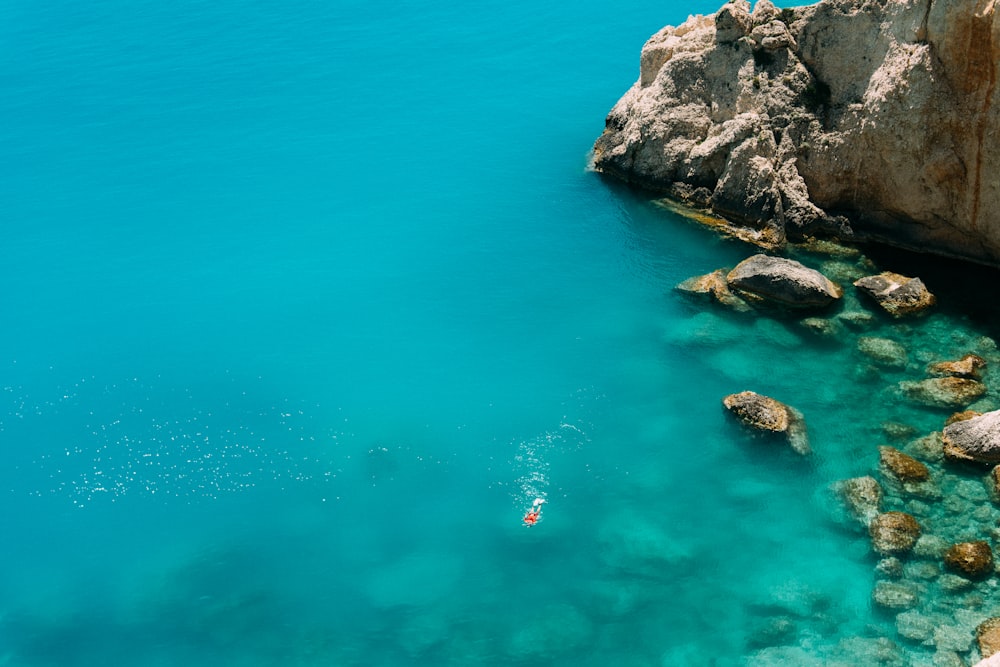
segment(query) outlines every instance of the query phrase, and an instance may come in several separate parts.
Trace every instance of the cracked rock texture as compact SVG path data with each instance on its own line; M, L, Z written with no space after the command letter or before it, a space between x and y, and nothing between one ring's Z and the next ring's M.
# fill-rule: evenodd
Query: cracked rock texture
M718 214L777 241L815 234L854 235L895 245L1000 266L1000 92L996 84L1000 55L1000 19L995 0L823 0L813 5L779 10L768 0L758 0L752 12L746 0L732 0L712 16L693 16L677 27L666 27L651 37L642 49L639 79L611 111L593 152L596 170L684 199L694 192Z

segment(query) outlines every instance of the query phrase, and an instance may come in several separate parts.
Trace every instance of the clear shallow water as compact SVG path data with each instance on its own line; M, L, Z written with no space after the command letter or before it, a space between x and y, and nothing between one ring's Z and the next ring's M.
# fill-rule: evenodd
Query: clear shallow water
M639 46L657 28L716 6L645 3L614 14L598 3L449 5L361 3L97 3L82 6L9 3L0 11L5 96L0 108L4 211L0 489L5 497L0 659L12 665L782 664L872 656L878 647L853 638L892 637L919 661L929 650L896 637L893 617L870 609L874 559L864 536L836 522L824 490L834 480L875 471L883 420L905 421L922 433L939 428L946 413L911 408L891 391L896 381L921 377L925 362L969 352L992 323L963 321L945 308L917 327L879 320L869 335L887 335L911 346L911 366L900 372L866 370L851 333L841 344L818 343L793 322L736 316L682 300L671 288L682 279L739 261L752 251L716 238L586 171L586 154L609 108L636 76ZM722 415L720 397L749 387L787 401L806 413L815 454L807 460L750 440ZM539 527L525 530L519 519L536 494L549 500Z

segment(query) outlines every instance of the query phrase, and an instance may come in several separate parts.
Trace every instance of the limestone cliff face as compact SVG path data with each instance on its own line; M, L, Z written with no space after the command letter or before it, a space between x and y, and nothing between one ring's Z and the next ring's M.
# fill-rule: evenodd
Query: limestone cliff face
M732 0L711 17L695 16L655 34L642 49L639 79L611 111L594 151L595 169L703 205L773 241L814 233L856 234L897 245L1000 266L1000 90L996 87L1000 55L1000 17L995 0L822 0L815 5L779 10L768 0L758 0L752 12L746 0Z

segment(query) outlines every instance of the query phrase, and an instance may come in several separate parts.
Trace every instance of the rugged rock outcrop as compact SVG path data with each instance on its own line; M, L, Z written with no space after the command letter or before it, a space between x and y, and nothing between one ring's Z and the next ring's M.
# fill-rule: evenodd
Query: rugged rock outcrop
M927 481L930 477L930 472L926 465L906 454L892 447L886 446L879 447L881 468L887 473L902 483Z
M960 408L968 405L987 392L987 387L976 380L966 378L950 377L944 377L932 378L920 381L903 381L898 384L905 397L916 403L930 407L947 408Z
M944 376L958 377L981 380L982 371L986 366L986 362L982 357L972 354L968 354L956 361L948 361L935 363L928 366L928 374L945 377Z
M594 167L599 171L703 205L738 224L750 227L771 241L824 232L845 236L851 233L900 246L1000 265L1000 143L994 140L1000 130L1000 14L993 0L823 0L813 5L778 10L769 0L758 0L752 12L746 0L732 0L712 16L693 16L677 27L665 27L650 38L641 51L639 79L607 115L605 131L594 146Z
M977 640L981 655L986 659L1000 652L1000 618L996 617L991 617L980 624L976 629Z
M839 494L852 517L867 527L875 517L879 516L883 494L882 489L877 480L870 476L865 476L841 481L834 485L834 490Z
M943 429L944 453L946 457L953 460L977 462L991 465L1000 463L1000 410L985 413L977 417L952 423Z

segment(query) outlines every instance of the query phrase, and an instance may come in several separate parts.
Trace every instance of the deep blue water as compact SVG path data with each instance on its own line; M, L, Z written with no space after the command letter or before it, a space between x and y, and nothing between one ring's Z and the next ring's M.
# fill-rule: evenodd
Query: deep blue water
M686 277L734 264L753 251L725 242L587 171L587 154L608 110L638 75L639 47L659 27L717 7L701 2L453 4L338 0L37 3L14 0L0 5L0 221L0 419L3 558L0 579L0 665L704 665L767 664L770 645L824 657L849 638L891 635L892 620L870 609L873 558L865 538L830 520L824 489L834 480L875 470L882 420L905 420L925 432L939 427L943 415L873 400L883 385L859 373L853 344L818 344L792 323L694 307L671 289ZM791 401L807 415L815 453L809 460L750 441L724 417L719 399L747 388ZM964 353L982 332L942 312L918 330L883 322L886 331L938 356ZM536 495L548 499L540 525L525 529L520 517ZM793 629L770 641L774 617L793 620Z

